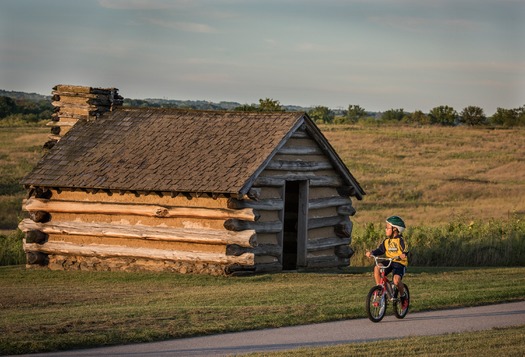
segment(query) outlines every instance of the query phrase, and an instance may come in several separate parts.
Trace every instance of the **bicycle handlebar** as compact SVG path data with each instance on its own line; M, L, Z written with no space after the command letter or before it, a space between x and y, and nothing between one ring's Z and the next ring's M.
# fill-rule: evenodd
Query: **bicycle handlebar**
M392 258L387 258L379 257L372 255L369 256L372 257L373 257L375 261L375 265L379 267L387 268L390 267L391 264L393 260L399 259L401 257L397 256ZM383 265L380 263L384 262L387 262L388 260L388 265Z

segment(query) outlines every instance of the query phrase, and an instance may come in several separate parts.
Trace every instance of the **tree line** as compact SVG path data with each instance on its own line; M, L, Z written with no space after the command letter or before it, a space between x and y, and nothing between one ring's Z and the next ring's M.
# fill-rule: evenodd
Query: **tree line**
M375 124L389 123L397 123L417 125L433 125L452 126L463 125L472 126L491 125L508 127L525 126L525 105L521 107L512 109L498 108L492 116L487 116L481 107L473 106L467 106L458 112L452 107L445 105L434 107L427 113L417 110L413 112L408 112L403 109L391 109L384 112L369 112L359 105L349 105L347 109L341 110L334 110L324 106L317 106L310 108L304 108L296 106L284 106L277 100L270 98L259 99L259 104L241 104L234 102L226 102L214 103L207 101L183 101L159 99L148 99L142 100L125 98L123 106L146 107L177 108L209 110L262 111L306 111L311 118L317 123L336 124L373 123ZM54 110L49 97L43 96L39 97L29 94L25 96L0 95L0 124L16 125L26 123L36 123L43 120L49 120ZM9 94L10 92L3 91L0 94Z
M466 125L470 126L489 125L494 125L510 127L517 126L525 126L525 105L521 107L513 109L497 108L497 110L492 116L487 117L482 108L475 106L468 106L459 112L452 107L445 105L434 107L429 113L425 113L419 110L412 112L407 112L402 109L392 109L379 113L369 112L358 105L349 105L347 110L341 110L337 113L333 110L325 106L317 106L308 110L308 114L316 123L337 124L354 124L359 122L376 123L401 123L421 125L438 125L449 126ZM246 111L285 111L278 101L269 98L259 100L259 105L245 105L235 108L235 110Z
M31 123L37 123L44 120L49 121L51 118L54 108L51 103L51 99L39 99L35 100L31 99L15 99L9 96L0 96L0 123L7 125L17 125Z

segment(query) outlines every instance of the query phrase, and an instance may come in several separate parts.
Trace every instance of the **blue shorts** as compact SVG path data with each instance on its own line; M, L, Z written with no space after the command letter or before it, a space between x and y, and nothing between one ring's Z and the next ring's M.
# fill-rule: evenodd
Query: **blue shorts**
M402 278L404 276L406 269L406 267L400 263L392 262L392 263L389 268L385 269L385 275L388 275L392 270L394 275L398 275Z

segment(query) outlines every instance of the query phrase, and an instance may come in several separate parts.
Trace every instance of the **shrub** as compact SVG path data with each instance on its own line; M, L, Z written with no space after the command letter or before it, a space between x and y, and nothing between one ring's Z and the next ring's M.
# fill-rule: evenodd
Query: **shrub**
M20 230L17 230L7 235L0 235L0 266L13 265L26 264L26 257L23 248L22 244L23 234Z

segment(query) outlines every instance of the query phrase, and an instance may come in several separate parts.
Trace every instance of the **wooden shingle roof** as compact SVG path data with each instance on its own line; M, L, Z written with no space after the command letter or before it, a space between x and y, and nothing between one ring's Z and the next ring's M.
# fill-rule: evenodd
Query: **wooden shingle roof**
M275 153L296 130L304 124L316 127L306 114L295 112L274 112L270 113L250 112L199 111L170 109L133 109L117 109L105 114L93 121L79 121L50 151L22 181L25 186L134 191L183 192L229 194L245 194L254 180ZM348 180L354 180L343 163L343 175L350 175ZM360 189L358 182L350 182L355 185Z

